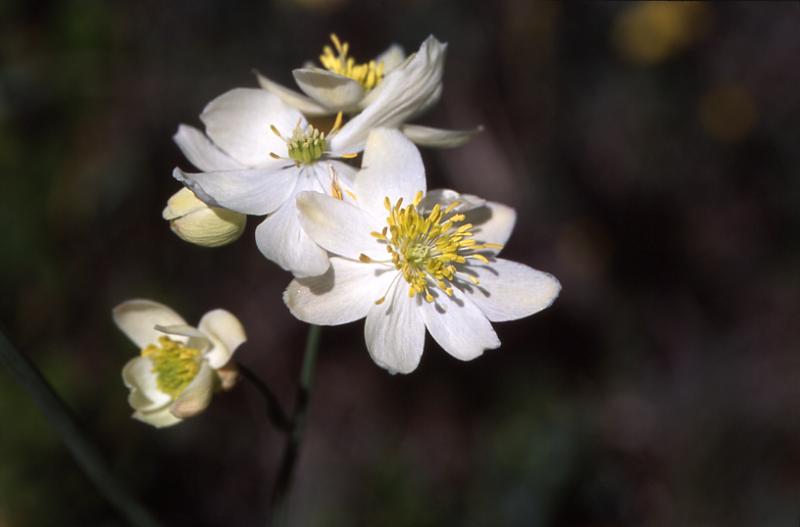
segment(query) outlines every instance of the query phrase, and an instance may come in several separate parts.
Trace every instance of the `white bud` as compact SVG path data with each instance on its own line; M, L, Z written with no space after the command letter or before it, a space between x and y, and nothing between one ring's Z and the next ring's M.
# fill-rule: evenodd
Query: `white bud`
M209 206L196 197L189 189L184 187L169 198L162 214L163 218L169 221L172 231L182 239L193 244L205 247L218 247L231 243L240 237L244 230L246 223L246 215L218 207Z

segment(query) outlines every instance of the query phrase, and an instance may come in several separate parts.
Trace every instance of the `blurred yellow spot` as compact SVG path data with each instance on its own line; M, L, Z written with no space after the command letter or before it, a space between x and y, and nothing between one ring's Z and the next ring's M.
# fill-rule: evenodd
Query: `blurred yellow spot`
M708 26L708 7L699 2L673 2L655 1L653 2L638 2L625 9L616 19L613 30L613 41L622 57L631 62L643 65L653 65L661 62L689 46L704 34Z
M757 123L757 111L750 93L740 86L725 85L710 89L701 99L698 110L700 122L705 132L714 139L726 143L735 143L745 138Z

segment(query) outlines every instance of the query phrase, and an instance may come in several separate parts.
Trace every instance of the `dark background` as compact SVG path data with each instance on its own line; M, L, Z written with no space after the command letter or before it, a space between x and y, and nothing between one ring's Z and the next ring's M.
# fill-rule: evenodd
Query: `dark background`
M242 318L250 338L237 357L261 373L287 406L292 402L306 328L285 310L280 294L291 277L260 256L253 239L254 219L236 244L212 251L185 244L159 216L167 198L180 187L170 176L173 166L190 167L170 139L180 122L193 124L206 102L235 86L257 86L251 68L292 86L290 69L317 57L331 30L350 42L354 56L366 60L396 41L411 52L430 33L449 43L443 101L420 122L445 127L485 126L486 131L461 150L424 151L430 187L445 186L510 204L518 210L518 224L504 254L558 276L564 291L551 309L526 320L495 325L504 346L470 363L459 363L429 340L420 368L409 376L391 376L371 362L363 343L363 322L324 331L307 435L291 505L297 526L763 526L796 525L800 517L800 177L800 7L797 3L637 4L426 1L133 2L4 0L0 5L0 320L10 338L36 362L79 417L113 467L167 525L260 526L284 440L264 420L262 400L247 383L215 399L207 413L165 431L131 421L119 370L137 352L111 322L110 309L124 299L147 296L173 306L193 323L210 308L225 307ZM0 375L0 526L122 525L120 517L102 501L23 390L4 371Z

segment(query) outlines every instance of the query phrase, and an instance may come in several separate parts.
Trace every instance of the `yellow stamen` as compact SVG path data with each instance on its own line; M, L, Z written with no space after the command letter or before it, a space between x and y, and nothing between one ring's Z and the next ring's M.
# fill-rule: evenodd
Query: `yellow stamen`
M331 196L338 200L342 201L344 196L341 188L334 174L334 175L331 181Z
M320 56L320 61L324 68L334 73L347 77L356 81L366 90L371 90L380 83L384 75L384 66L383 62L377 62L373 60L367 63L357 64L353 57L348 56L349 46L348 42L341 42L336 34L331 34L330 37L336 52L329 46L323 46L323 52Z
M454 294L453 285L456 279L457 265L472 260L484 263L490 262L480 251L500 248L500 244L488 243L478 243L473 237L473 224L463 222L466 217L462 214L451 214L460 203L453 202L443 209L438 203L426 216L419 212L419 207L424 193L418 192L410 205L403 207L403 198L398 199L393 205L389 197L384 198L384 205L388 212L387 225L382 231L369 233L380 243L385 244L392 262L409 285L409 297L420 295L428 302L433 302L436 296L432 290L437 288L449 297ZM467 274L467 279L475 285L480 284L477 277ZM373 261L363 254L358 260L365 262ZM384 301L385 296L375 303Z
M338 112L334 123L329 133L329 135L334 133L335 132L341 127L343 120L343 114L342 112Z
M159 345L150 344L141 351L141 356L150 358L153 364L152 372L156 375L156 383L159 390L175 399L191 382L197 375L200 369L201 361L201 352L197 349L191 348L166 336L161 336L158 340Z

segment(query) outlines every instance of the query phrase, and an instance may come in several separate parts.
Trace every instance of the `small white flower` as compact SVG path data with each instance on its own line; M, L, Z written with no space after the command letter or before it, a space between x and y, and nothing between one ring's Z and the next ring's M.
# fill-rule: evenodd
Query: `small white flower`
M113 318L116 324L141 351L139 356L128 362L122 370L123 383L130 389L128 400L134 410L133 418L159 428L174 425L202 411L207 407L216 388L229 389L235 384L237 373L231 358L234 352L246 339L244 329L236 317L227 311L220 309L210 311L201 318L197 328L188 325L181 316L167 306L150 300L136 299L124 302L113 309Z
M205 247L218 247L232 243L240 237L246 225L246 215L225 209L209 206L200 200L188 188L184 187L170 197L162 213L162 217L169 222L173 232L183 240L193 244Z
M373 60L358 64L350 54L349 44L341 41L332 33L333 48L326 45L320 58L321 68L310 64L293 71L294 78L304 95L281 85L258 73L258 79L261 86L308 116L330 115L339 112L353 114L363 112L353 119L357 124L348 131L365 134L358 140L363 141L370 130L378 127L399 128L417 144L435 147L453 147L462 145L480 131L480 127L470 130L445 130L409 124L407 122L433 106L441 96L446 45L430 36L424 41L417 52L406 58L401 47L395 44Z
M189 173L176 168L172 175L192 190L196 196L209 205L245 214L269 216L256 228L256 242L262 253L283 268L304 277L324 273L329 264L327 254L305 235L299 223L294 196L299 192L307 190L321 192L336 196L346 195L355 169L337 159L358 151L361 147L340 140L340 119L334 126L333 132L326 135L309 124L299 111L286 105L277 97L264 90L238 88L225 93L209 103L200 117L206 127L207 136L195 128L181 125L174 139L188 159L203 172Z
M409 373L417 367L422 353L426 329L446 352L461 360L470 360L501 344L490 323L523 318L548 307L558 295L561 286L555 277L518 263L498 258L497 254L510 235L516 216L512 208L445 190L426 192L425 173L419 153L411 142L396 130L376 130L370 134L361 171L354 177L351 203L308 191L296 197L303 227L313 240L332 253L330 270L323 276L292 280L283 296L287 306L296 317L312 324L339 325L366 317L365 336L368 351L377 364L392 372Z

